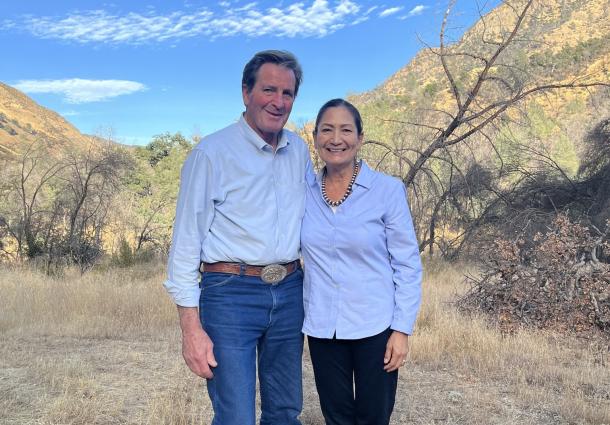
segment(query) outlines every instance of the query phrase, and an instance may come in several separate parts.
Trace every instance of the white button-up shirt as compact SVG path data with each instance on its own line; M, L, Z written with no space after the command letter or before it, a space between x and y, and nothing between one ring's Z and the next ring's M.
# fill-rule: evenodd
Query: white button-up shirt
M183 165L168 267L168 279L163 284L177 305L197 308L199 301L199 262L235 262L256 265L288 262L299 258L299 244L301 223L304 212L306 171L311 168L308 147L297 135L287 130L283 130L275 152L248 124L242 116L238 122L202 139L189 155Z
M410 334L413 330L421 298L422 269L418 246L407 201L407 195L404 185L400 180L372 170L363 162L349 197L333 211L322 198L320 186L321 175L316 176L312 173L308 175L306 210L302 227L301 240L305 274L304 281L304 296L305 318L303 332L314 337L323 338L357 339L375 335L388 328Z

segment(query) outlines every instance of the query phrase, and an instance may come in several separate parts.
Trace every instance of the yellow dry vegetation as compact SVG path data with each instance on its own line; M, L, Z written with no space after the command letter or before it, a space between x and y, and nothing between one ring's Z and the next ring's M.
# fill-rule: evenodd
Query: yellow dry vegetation
M602 56L594 60L587 65L585 76L586 74L587 81L592 81L594 76L598 76L601 80L606 82L610 85L610 54Z
M569 46L585 43L591 40L610 38L610 6L607 0L593 0L584 2L580 0L545 0L535 2L517 37L520 43L524 44L523 38L532 42L520 48L528 58L534 55L556 53ZM455 110L455 104L438 56L433 52L438 52L437 48L421 50L406 66L398 71L372 92L353 97L358 104L364 104L377 93L389 97L398 97L410 94L404 82L408 76L416 79L420 87L425 87L429 83L438 83L439 91L433 95L434 107L448 111ZM515 12L525 5L525 0L511 2L512 8L505 4L494 9L484 16L485 23L479 21L465 33L457 44L447 48L452 49L471 43L482 48L480 39L484 33L486 40L500 42L516 20ZM562 82L566 83L574 80L576 71L579 75L579 82L602 81L610 81L610 54L605 53L593 58L583 70L566 70L567 74ZM455 77L461 71L465 71L462 82L464 88L476 80L482 68L479 66L464 70L462 64L449 58L449 64ZM546 112L555 114L559 111L555 105ZM545 24L550 24L553 28L548 31L541 31Z
M209 424L211 411L203 382L190 374L182 361L175 308L162 289L163 267L157 263L130 268L95 271L85 275L70 270L61 278L51 278L29 269L0 269L0 421L3 425L48 424ZM548 425L561 423L588 424L610 423L610 376L608 342L523 330L513 335L502 335L481 317L466 317L454 308L452 302L467 289L462 277L467 272L477 272L471 266L430 261L425 266L424 299L415 334L411 339L411 357L406 367L401 370L397 400L392 424L515 424ZM304 382L305 404L301 418L304 425L323 425L307 350L304 354Z
M57 143L63 146L78 146L87 145L89 138L83 135L71 124L58 114L39 105L20 91L0 82L0 147L0 156L5 149L14 153L23 150L23 147L36 140L44 139L48 141Z
M578 7L570 17L558 27L548 32L543 34L543 41L552 51L557 52L567 45L572 46L592 39L608 37L610 33L610 7L607 0L589 0L585 1L575 0L569 0L570 4L576 3ZM554 6L557 2L546 0L550 7L547 9L554 13L551 20L556 21L560 19L560 9Z
M542 107L547 116L556 118L566 114L565 106L575 102L579 102L584 105L590 98L592 89L588 88L575 88L570 90L552 91L552 92L537 96L534 99L537 104ZM610 85L610 55L606 55L600 57L588 64L586 68L583 72L583 77L578 79L578 83L586 83L596 81L607 81ZM584 112L588 119L596 119L598 112L594 110L585 110ZM568 76L557 83L568 84L574 81L574 76Z

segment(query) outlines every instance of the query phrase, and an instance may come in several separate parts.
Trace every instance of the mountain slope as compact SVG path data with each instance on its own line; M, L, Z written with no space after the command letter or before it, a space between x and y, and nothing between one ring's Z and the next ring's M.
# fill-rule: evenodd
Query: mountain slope
M44 140L62 147L73 146L82 146L89 143L90 138L81 134L78 130L58 114L39 105L23 93L16 89L0 82L0 155L14 154L22 151L24 147L37 140Z
M512 45L503 52L498 64L491 72L516 86L534 81L544 84L551 82L566 83L577 80L581 82L599 81L610 83L610 2L606 0L541 0L535 1ZM423 123L441 127L456 109L455 101L438 54L439 48L426 48L419 52L412 61L375 89L350 98L361 110L366 123L367 138L393 143L408 143L422 135L404 123L405 121ZM610 93L606 87L588 89L576 89L550 92L534 96L526 103L519 106L525 111L531 130L521 138L531 141L542 140L548 150L565 156L563 163L572 172L576 172L578 143L586 132L602 118L610 114ZM517 18L513 10L518 10L525 4L523 0L512 2L514 9L504 4L491 11L465 33L459 41L448 47L450 51L490 57L488 56L496 47L495 43L507 34ZM448 64L459 87L466 93L484 67L481 61L463 56L448 57ZM484 97L491 98L501 96L500 90L490 84Z

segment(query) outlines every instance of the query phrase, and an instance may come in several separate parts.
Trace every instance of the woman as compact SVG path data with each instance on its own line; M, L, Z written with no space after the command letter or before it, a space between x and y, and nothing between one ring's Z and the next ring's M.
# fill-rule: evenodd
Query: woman
M303 331L307 336L321 408L327 424L388 424L394 404L399 367L404 364L408 349L408 337L412 332L421 298L421 265L417 243L406 199L406 189L400 180L372 170L363 162L355 159L363 140L362 121L358 110L344 99L333 99L322 106L316 119L314 134L315 147L325 166L318 174L308 176L306 208L301 234L301 243L305 268L304 291L305 318Z

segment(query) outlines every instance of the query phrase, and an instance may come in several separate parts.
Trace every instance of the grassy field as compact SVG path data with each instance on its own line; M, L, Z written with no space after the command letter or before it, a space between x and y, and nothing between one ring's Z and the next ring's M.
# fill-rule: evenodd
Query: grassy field
M175 308L161 286L163 271L160 264L80 274L68 272L62 279L53 279L30 270L0 269L0 424L209 424L212 413L203 381L190 374L182 360ZM427 264L423 306L412 341L410 362L401 371L393 424L610 424L610 375L608 342L528 331L504 337L479 318L461 316L450 302L465 289L462 278L464 268L438 263ZM318 405L310 362L306 351L304 355L304 388L306 396L302 422L311 425L324 424Z

